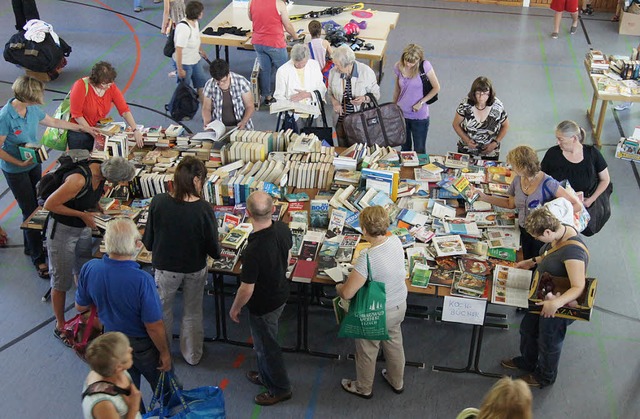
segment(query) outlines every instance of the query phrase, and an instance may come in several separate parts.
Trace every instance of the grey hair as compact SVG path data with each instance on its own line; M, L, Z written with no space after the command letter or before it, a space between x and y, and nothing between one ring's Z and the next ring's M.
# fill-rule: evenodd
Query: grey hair
M135 172L135 166L123 157L113 157L101 164L101 173L107 180L113 183L117 183L131 180L134 176Z
M131 256L135 255L138 250L135 242L140 238L140 234L134 222L129 218L123 217L119 217L107 223L105 234L105 241L106 253L110 255Z
M556 133L560 133L564 137L569 137L576 136L579 142L583 144L586 134L583 128L578 125L575 121L569 120L564 120L557 125L556 129Z
M301 62L309 58L310 58L310 54L309 49L305 44L297 44L293 46L291 50L290 57L293 62Z
M343 45L339 47L332 50L332 60L339 63L343 67L353 64L356 60L355 54L351 48L346 45Z

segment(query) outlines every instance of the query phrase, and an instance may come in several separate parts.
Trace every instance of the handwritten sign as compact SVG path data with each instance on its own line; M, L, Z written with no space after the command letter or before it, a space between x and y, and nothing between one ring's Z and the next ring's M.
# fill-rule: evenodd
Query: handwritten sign
M444 299L442 319L443 321L477 325L483 325L487 302L484 300L478 300L466 298L447 296L445 296Z

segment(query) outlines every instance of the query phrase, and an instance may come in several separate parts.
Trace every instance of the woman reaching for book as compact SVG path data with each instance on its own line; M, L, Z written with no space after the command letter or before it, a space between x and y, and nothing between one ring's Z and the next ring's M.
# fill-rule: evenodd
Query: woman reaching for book
M554 316L558 309L573 302L582 296L586 282L586 270L589 259L589 253L581 235L571 226L563 224L546 208L540 208L532 211L527 218L525 228L532 237L544 243L538 256L519 262L517 267L527 269L536 268L536 275L541 276L546 273L558 277L568 277L571 287L562 293L548 293L542 302L536 303L540 308L540 314L528 312L523 317L520 328L520 356L501 361L501 365L506 368L523 370L528 374L519 377L533 387L542 387L553 384L556 379L561 352L567 328L574 321Z
M370 248L363 250L356 262L354 268L344 284L338 284L335 289L342 299L352 299L367 280L369 273L375 280L385 283L386 299L386 325L389 337L387 341L355 339L356 353L356 380L342 379L341 384L345 391L366 399L371 398L377 358L380 345L382 346L388 369L382 369L382 376L395 393L402 393L404 385L403 381L405 360L401 327L406 310L407 289L405 279L404 251L399 238L395 235L387 236L386 233L389 226L389 215L382 206L372 206L364 209L359 216L364 238L371 244ZM372 272L368 272L369 266Z
M540 163L535 150L528 146L518 146L510 151L507 156L507 162L512 168L516 175L509 188L508 197L500 197L486 194L478 188L479 197L478 199L503 208L517 209L521 236L521 244L524 258L528 259L537 255L543 243L530 235L524 227L527 217L531 211L556 198L562 197L571 202L575 213L582 210L582 204L577 197L569 193L553 178L540 170Z
M13 96L0 111L0 164L8 185L14 196L22 213L22 221L26 220L38 207L36 195L36 185L40 179L42 170L40 163L33 161L32 156L25 160L21 158L19 147L27 143L40 143L37 134L38 124L51 127L93 134L94 130L90 128L84 128L76 124L53 118L42 111L39 106L44 103L44 84L40 81L27 76L21 76L12 84ZM33 230L23 230L24 244L24 253L30 256L39 276L44 279L49 279L48 267L45 258L41 231ZM0 230L0 243L6 239L6 233Z
M216 218L212 206L201 198L207 172L203 162L193 157L185 157L177 166L174 176L172 193L162 193L154 196L150 205L148 219L143 239L144 246L152 252L152 263L155 270L155 277L163 309L163 318L168 341L172 341L173 319L173 304L178 288L182 287L184 308L180 331L180 348L185 361L193 366L200 362L203 352L204 333L203 326L203 294L208 273L207 256L218 259L220 255Z

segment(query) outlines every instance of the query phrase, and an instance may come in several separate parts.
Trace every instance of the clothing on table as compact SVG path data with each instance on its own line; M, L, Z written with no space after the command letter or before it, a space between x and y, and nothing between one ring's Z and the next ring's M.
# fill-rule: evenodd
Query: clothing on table
M252 45L258 45L282 49L286 49L286 44L284 36L284 29L281 16L277 9L276 0L262 0L260 1L252 1L250 5L250 11L252 19Z
M127 404L122 395L119 394L114 396L103 393L97 393L95 394L85 396L82 400L82 405L83 417L86 419L93 419L94 417L92 411L95 405L103 401L108 401L112 403L120 417L126 417L128 410ZM82 388L82 393L89 387L86 381ZM128 372L124 372L131 383L132 382L132 378ZM141 414L138 412L135 418L142 418Z
M291 391L291 386L282 354L282 351L278 342L278 322L285 305L284 304L272 311L259 315L249 312L249 324L255 352L256 352L258 372L261 380L271 395L278 397Z
M74 83L71 89L70 96L70 108L71 122L77 122L76 118L83 117L91 127L95 127L100 120L108 116L111 110L112 105L115 105L118 112L121 116L130 110L122 93L115 83L111 84L102 97L97 95L94 87L90 84L88 90L82 77Z
M229 91L233 108L233 112L235 119L239 122L243 118L246 111L242 96L248 92L251 92L251 86L249 81L245 77L230 71L230 87ZM217 82L211 78L206 83L203 91L204 97L212 99L212 119L224 121L222 115L224 106L223 93L222 89L218 86ZM253 130L253 124L250 118L246 125L246 129Z
M198 271L188 273L174 272L156 269L155 276L159 294L163 309L163 317L168 341L171 342L173 335L173 316L174 300L179 288L182 287L183 301L183 312L180 329L180 349L185 361L192 365L198 364L203 354L204 333L203 320L203 300L204 290L208 274L208 267L206 266Z
M455 112L464 118L461 123L462 129L471 139L475 144L485 146L496 139L502 127L508 116L503 104L498 98L494 98L494 102L489 111L487 118L483 121L478 121L475 116L473 110L474 106L468 102L468 98L464 98ZM480 153L479 149L469 149L465 143L460 140L458 142L458 149L466 154L477 155ZM499 155L500 143L497 148L483 156L490 157L496 157Z
M387 303L386 314L386 323L389 339L385 341L361 339L355 339L356 357L356 374L357 378L355 384L357 391L362 394L370 394L372 390L380 346L382 346L387 372L387 378L393 388L400 389L404 387L403 377L404 377L405 358L401 325L405 317L407 305L406 300L398 305L390 307Z
M162 320L162 309L153 276L141 269L139 264L131 260L115 260L104 254L103 259L94 259L85 264L80 271L75 299L77 304L84 307L92 305L97 306L99 319L104 326L105 332L118 331L130 337L149 337L144 323L152 323Z
M591 196L597 187L599 180L598 174L608 167L606 162L601 153L593 145L582 145L583 149L583 160L577 163L574 163L566 159L561 148L557 145L548 149L541 163L541 170L559 181L568 180L574 190L583 192L586 199Z
M301 103L311 105L322 106L317 103L317 98L314 91L318 91L323 99L327 90L323 80L321 69L317 61L309 59L303 69L297 69L293 61L289 60L278 69L276 75L275 91L273 95L276 100L290 100L291 96L297 94L299 90L306 91L313 95L308 99L304 99Z
M207 255L218 259L220 252L220 248L218 240L217 223L213 210L209 203L201 199L193 202L186 202L177 200L167 193L155 195L149 209L148 220L142 241L147 249L152 251L154 268L166 271L182 273L191 273L199 271L206 266Z
M373 248L363 250L354 265L354 269L361 275L366 278L368 277L367 258L367 254L369 257L369 261L372 271L372 276L374 280L385 284L386 298L386 307L390 308L398 306L406 301L408 291L405 281L406 273L404 261L404 251L400 240L397 236L391 235L383 243Z
M317 61L321 69L325 68L326 63L326 59L327 51L323 44L324 38L313 38L308 44L311 51L312 58Z
M521 337L520 346L521 355L513 359L514 363L522 370L532 372L537 381L543 386L553 384L556 380L561 352L567 328L574 321L557 317L545 318L540 315L527 312L521 321L520 333ZM546 273L556 276L569 277L564 261L573 260L583 261L585 265L585 272L589 259L588 253L582 247L575 245L569 244L552 253L547 254L540 262L536 269L539 275ZM541 250L541 256L553 248L548 242ZM578 235L570 239L585 244L582 236Z
M268 228L251 233L248 238L248 243L243 255L244 262L240 279L244 283L255 285L254 291L246 306L253 315L260 316L273 311L284 304L289 296L289 281L285 276L288 263L288 252L293 244L291 232L285 223L277 221Z
M0 111L0 136L6 137L2 146L2 150L18 160L22 160L20 156L19 147L26 143L39 143L38 130L38 124L47 116L38 105L27 106L25 117L20 116L11 103L16 99L11 97ZM10 173L19 173L28 172L35 168L38 164L37 162L25 167L17 166L0 158L0 168L4 171Z
M106 255L101 259L93 259L83 265L78 278L78 287L76 291L75 300L78 305L86 307L92 305L96 306L98 316L106 332L117 331L124 333L129 339L133 352L133 366L128 370L134 383L139 389L141 376L145 377L152 389L156 388L160 375L158 368L161 355L146 330L145 323L154 323L163 319L162 307L153 277L141 269L139 264L131 260L115 260Z

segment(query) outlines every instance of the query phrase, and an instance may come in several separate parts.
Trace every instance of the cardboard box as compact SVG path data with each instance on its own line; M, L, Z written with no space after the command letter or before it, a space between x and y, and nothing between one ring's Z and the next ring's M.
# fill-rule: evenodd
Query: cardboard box
M585 287L582 294L571 307L567 305L559 308L556 312L555 317L577 320L589 321L594 305L597 286L597 279L593 278L586 278ZM553 284L552 294L563 293L571 287L569 278L549 275L545 273L542 278L536 270L532 283L528 300L529 304L529 310L531 313L540 314L541 308L535 304L542 301L544 297L542 294L546 294L547 289L541 291L541 287L548 287L548 284L545 280L547 275Z
M640 140L632 138L628 138L622 137L616 147L615 157L625 160L636 161L640 161Z
M631 35L640 36L640 14L635 14L626 12L622 12L622 15L619 22L619 34L626 35Z

